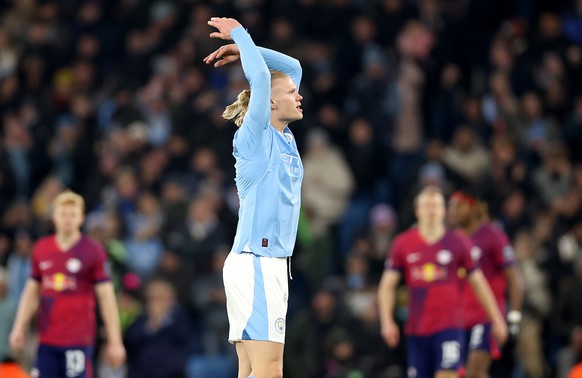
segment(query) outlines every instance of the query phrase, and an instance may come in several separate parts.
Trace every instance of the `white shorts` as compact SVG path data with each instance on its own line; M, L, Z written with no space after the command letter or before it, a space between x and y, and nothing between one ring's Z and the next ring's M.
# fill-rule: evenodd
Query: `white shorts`
M251 253L239 253L231 252L224 263L223 276L226 294L228 319L230 324L229 342L233 343L246 340L269 341L285 343L286 317L288 302L288 292L287 259L257 256Z

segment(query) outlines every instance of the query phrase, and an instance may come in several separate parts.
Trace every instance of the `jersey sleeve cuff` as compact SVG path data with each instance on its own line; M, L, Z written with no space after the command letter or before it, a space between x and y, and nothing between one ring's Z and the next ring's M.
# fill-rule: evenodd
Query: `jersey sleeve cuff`
M241 26L238 26L231 31L231 37L236 44L238 38L245 34L248 34L246 30Z
M101 283L110 282L111 280L111 278L109 277L105 277L107 278L103 278L95 280L94 283L97 284Z
M41 277L39 276L30 276L30 278L34 280L39 282L41 281Z

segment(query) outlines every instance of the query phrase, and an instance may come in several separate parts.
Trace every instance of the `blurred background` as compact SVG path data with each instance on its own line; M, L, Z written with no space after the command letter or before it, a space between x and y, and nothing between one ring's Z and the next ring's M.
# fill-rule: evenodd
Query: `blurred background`
M493 377L563 377L582 354L582 0L205 0L94 0L1 0L0 11L0 265L0 356L9 357L7 340L14 309L29 272L30 248L36 239L52 231L49 220L50 202L65 187L80 193L87 202L86 232L103 243L110 257L129 359L126 368L113 372L96 355L99 377L233 377L237 366L233 347L226 342L228 329L221 270L234 236L238 210L231 143L236 127L220 118L223 110L247 84L238 63L219 70L205 65L201 60L222 43L208 38L210 16L236 17L259 44L299 58L305 71L301 88L305 120L292 124L305 166L302 218L293 263L285 361L285 377L319 378L404 377L404 349L389 350L380 337L375 294L392 236L413 223L412 197L425 184L440 185L447 194L459 187L479 187L494 218L512 239L527 289L521 334L507 345L503 359L494 365ZM397 320L406 320L407 293L398 293ZM31 333L29 353L21 362L30 366L35 340ZM145 324L159 324L156 332L148 332Z

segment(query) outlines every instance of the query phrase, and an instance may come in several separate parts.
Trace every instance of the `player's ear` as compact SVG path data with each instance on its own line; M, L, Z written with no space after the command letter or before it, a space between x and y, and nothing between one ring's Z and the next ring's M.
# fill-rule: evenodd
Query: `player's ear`
M274 99L270 99L270 102L271 110L276 110L277 108L276 103L272 100Z

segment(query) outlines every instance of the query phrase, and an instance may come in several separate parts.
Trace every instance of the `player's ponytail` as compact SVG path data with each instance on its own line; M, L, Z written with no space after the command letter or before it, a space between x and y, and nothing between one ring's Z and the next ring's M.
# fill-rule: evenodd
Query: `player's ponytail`
M236 101L231 104L227 106L222 115L223 118L227 120L234 120L234 123L239 127L241 126L248 108L250 99L250 90L245 89L238 94Z

